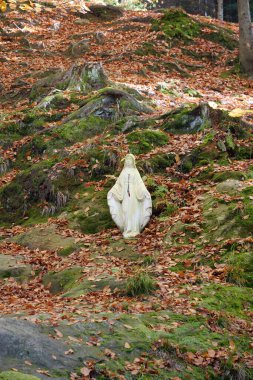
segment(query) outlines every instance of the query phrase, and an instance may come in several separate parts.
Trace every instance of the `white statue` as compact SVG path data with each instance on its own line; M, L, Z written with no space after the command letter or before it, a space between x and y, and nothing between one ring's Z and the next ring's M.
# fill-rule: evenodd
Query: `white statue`
M152 213L152 202L150 194L144 184L135 164L135 157L131 154L126 154L124 167L114 186L112 188L108 193L107 198L110 211L113 220L123 233L124 238L131 238L137 236L149 221Z

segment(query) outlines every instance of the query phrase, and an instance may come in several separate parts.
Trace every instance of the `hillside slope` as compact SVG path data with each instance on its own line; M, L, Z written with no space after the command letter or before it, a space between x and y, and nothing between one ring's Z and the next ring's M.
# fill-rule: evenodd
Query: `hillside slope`
M163 12L123 12L120 8L92 6L87 14L47 3L39 14L11 12L1 17L1 37L3 42L0 132L1 157L0 168L0 231L1 235L0 274L1 313L0 330L0 380L65 379L251 379L253 375L252 317L253 313L253 259L252 255L253 229L252 82L239 74L237 27L202 17L191 17L180 10L170 10ZM135 154L138 168L153 199L153 215L150 223L138 239L124 240L112 222L106 201L106 195L122 168L122 160L128 152Z

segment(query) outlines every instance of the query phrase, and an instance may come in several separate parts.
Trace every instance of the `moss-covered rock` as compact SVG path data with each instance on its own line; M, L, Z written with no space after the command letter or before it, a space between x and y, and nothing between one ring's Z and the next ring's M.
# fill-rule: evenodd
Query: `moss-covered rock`
M131 153L135 154L146 153L150 151L156 147L163 146L167 144L169 139L167 135L163 132L158 130L145 129L147 130L140 130L132 132L131 133L127 135L127 139Z
M218 172L213 174L212 176L212 180L215 182L223 182L230 179L230 180L234 180L243 181L249 178L250 174L246 172L238 171L224 171L222 172Z
M26 280L31 276L31 272L32 270L31 266L22 262L22 259L17 256L5 255L0 254L0 278L3 278L1 279L12 277L21 282Z
M51 293L54 294L62 293L63 297L68 297L75 298L87 293L91 292L100 291L104 289L105 287L109 287L112 291L116 289L123 289L125 285L124 281L116 279L115 277L108 275L101 275L98 279L98 277L93 281L89 279L83 278L82 269L81 267L74 267L58 272L48 272L43 278L43 284L48 287Z
M9 222L13 222L13 220L19 220L23 218L29 207L35 203L46 199L50 195L51 191L47 183L47 176L49 168L54 164L50 161L45 161L36 165L35 165L29 170L25 170L18 175L15 180L1 189L0 194L0 201L2 213L2 221Z
M94 190L94 186L86 188L79 193L78 197L76 197L68 204L67 211L67 217L72 228L76 228L80 230L85 233L96 233L102 230L114 227L114 224L111 217L107 203L107 192L109 191L109 187L102 191L96 192Z
M53 294L60 293L65 291L65 292L77 285L78 281L82 276L82 268L80 267L74 267L58 272L50 272L46 274L43 278L43 284L51 290L49 291L53 293Z
M239 181L235 179L227 179L227 180L220 183L216 186L218 192L227 194L231 194L231 195L235 194L235 195L239 193L242 188L242 183Z
M148 160L137 162L137 167L138 165L139 170L143 168L144 172L151 173L166 173L166 168L170 167L176 162L175 158L175 154L165 153L163 154L159 154L151 156Z
M153 30L158 31L162 31L167 39L170 41L175 39L178 40L189 41L195 37L199 36L201 30L200 25L196 22L188 15L181 9L177 8L173 8L166 10L160 20L153 21Z
M195 133L200 130L202 130L211 126L211 122L209 114L209 108L207 105L203 105L197 106L193 104L188 104L182 108L171 111L167 114L163 115L164 122L161 127L166 131L171 133L186 134L191 133Z
M44 226L42 225L38 227L33 227L33 228L12 238L11 241L15 242L19 244L27 247L31 249L50 250L64 250L73 249L74 244L75 240L73 237L65 237L57 233L57 231L54 225Z

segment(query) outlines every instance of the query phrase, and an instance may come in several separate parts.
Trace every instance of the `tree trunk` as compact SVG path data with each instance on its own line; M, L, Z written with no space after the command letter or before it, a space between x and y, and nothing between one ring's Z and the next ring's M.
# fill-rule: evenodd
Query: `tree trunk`
M217 16L217 17L219 20L223 20L224 16L223 0L218 0L217 3L218 3Z
M251 17L249 4L249 0L237 0L238 6L239 31L240 33L239 47L240 49L240 61L244 71L249 75L253 75L253 30L251 22Z

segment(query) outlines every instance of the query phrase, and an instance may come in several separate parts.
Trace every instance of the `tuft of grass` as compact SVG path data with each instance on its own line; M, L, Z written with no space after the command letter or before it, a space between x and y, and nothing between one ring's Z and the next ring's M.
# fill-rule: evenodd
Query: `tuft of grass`
M142 263L144 266L148 266L152 265L156 263L156 258L153 256L145 256Z
M134 276L129 279L128 280L126 286L126 293L131 296L147 295L152 293L155 289L156 288L156 284L152 277L148 274L143 272L139 272Z

